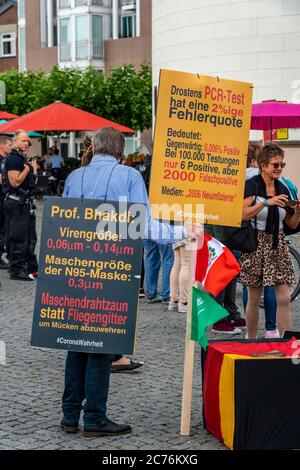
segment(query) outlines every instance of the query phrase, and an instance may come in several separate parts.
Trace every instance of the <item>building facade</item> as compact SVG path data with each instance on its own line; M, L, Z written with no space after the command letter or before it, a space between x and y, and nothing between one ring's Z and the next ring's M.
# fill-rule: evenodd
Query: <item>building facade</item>
M116 67L125 63L129 63L138 66L145 62L151 63L152 57L152 0L140 0L138 3L131 0L122 0L120 6L121 7L118 11L118 0L115 3L115 12L113 24L112 39L106 40L104 44L105 60L105 71L108 72L111 68Z
M179 0L153 0L152 22L153 46L152 62L154 87L158 85L159 70L164 68L221 77L253 83L253 103L273 99L300 103L300 1L296 0L190 0L186 2ZM300 129L290 129L288 141L282 141L288 160L286 174L300 185L299 166ZM263 139L262 131L251 132L250 138L254 140Z
M128 63L139 65L146 61L151 62L151 0L18 0L19 67L23 70L36 70L40 68L48 72L56 63L61 67L78 68L83 70L90 66L100 71L107 72L113 67Z
M8 69L13 68L18 68L18 55L17 32L18 15L17 10L17 0L1 0L0 3L0 73Z

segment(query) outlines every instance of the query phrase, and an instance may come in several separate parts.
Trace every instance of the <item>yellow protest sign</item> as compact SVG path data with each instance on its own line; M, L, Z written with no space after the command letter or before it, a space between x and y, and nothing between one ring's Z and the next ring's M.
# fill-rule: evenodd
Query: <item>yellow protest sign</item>
M228 80L177 71L161 70L152 162L150 193L151 212L154 218L168 219L182 222L186 216L198 221L227 226L240 226L241 219L250 124L252 97L252 85L248 83Z

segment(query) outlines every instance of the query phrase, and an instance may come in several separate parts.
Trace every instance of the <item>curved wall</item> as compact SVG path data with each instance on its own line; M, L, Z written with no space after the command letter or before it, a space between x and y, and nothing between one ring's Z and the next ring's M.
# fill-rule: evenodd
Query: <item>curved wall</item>
M250 82L254 84L253 102L274 99L300 103L300 0L156 0L152 0L152 9L153 41L152 48L153 82L157 86L160 68L179 70ZM290 129L288 139L300 141L300 130ZM251 138L262 139L262 132L251 132Z

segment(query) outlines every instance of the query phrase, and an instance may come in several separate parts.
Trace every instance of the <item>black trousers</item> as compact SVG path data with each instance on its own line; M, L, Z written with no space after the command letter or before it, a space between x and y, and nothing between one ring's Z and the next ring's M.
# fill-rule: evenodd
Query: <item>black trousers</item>
M231 320L236 320L241 318L241 313L240 313L236 304L236 296L237 278L234 278L226 287L223 291L221 291L215 299L215 300L229 312L229 316L227 318Z
M30 273L38 271L38 265L37 258L35 254L35 249L37 240L36 229L36 220L34 211L31 212L29 203L22 203L9 198L4 202L7 230L7 249L9 261L9 269L12 274L17 274L21 272L26 272Z
M6 236L6 224L5 219L4 200L4 195L2 194L0 194L0 257L4 252L5 254Z
M52 191L54 195L57 195L57 190L59 181L61 178L61 169L59 168L53 168L55 169L51 169L51 175L56 178L56 180L52 182Z

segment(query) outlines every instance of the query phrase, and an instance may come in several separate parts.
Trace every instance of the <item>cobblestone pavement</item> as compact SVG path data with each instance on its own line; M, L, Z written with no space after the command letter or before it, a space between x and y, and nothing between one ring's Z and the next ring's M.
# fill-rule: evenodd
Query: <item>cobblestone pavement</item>
M146 449L169 450L226 449L223 445L205 431L202 425L201 404L201 383L200 348L196 346L195 368L193 390L193 403L191 437L180 437L180 423L185 331L185 315L168 311L166 307L158 304L152 306L141 300L137 344L136 357L145 361L144 367L135 373L127 374L112 374L111 379L108 412L110 418L117 421L132 424L133 428L132 435L110 438L85 438L80 435L66 435L58 428L61 417L61 399L63 384L65 352L58 350L46 350L33 348L29 346L35 290L35 284L8 280L8 273L1 271L0 276L1 283L0 294L0 339L5 341L7 354L6 365L0 365L0 393L1 397L0 420L0 449L99 449L104 450L117 449ZM293 303L294 318L299 325L296 313L299 309L299 299ZM41 211L39 207L38 220L40 227ZM214 339L223 337L214 335Z

